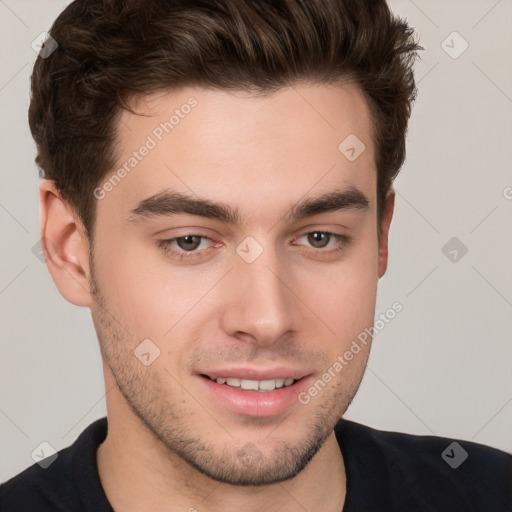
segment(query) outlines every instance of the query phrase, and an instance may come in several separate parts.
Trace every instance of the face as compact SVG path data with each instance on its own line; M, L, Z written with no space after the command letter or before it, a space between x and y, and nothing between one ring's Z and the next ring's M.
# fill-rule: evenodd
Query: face
M380 254L377 235L375 159L368 108L356 88L320 85L283 88L274 95L256 98L247 94L192 88L149 96L135 104L138 115L123 113L119 122L116 170L96 188L97 216L91 260L92 313L108 375L121 390L112 399L129 405L130 410L165 447L170 458L177 456L212 479L235 484L261 485L288 479L299 473L323 445L356 393L367 362L369 343L339 370L332 369L338 357L346 352L357 335L373 324L377 283L385 268L386 255ZM361 146L338 147L352 133L366 146L355 160Z

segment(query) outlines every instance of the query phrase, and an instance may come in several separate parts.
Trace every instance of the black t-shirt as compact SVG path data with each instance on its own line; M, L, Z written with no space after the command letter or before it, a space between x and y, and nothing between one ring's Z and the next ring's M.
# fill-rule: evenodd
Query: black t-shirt
M480 444L431 436L418 436L377 430L342 418L335 427L336 436L342 450L347 478L347 494L343 512L499 512L512 511L512 455ZM112 511L101 484L96 463L96 451L107 435L107 418L101 418L88 426L71 446L58 452L58 457L45 470L38 464L33 465L0 486L0 511L5 512L54 512L58 511L87 512L105 512Z

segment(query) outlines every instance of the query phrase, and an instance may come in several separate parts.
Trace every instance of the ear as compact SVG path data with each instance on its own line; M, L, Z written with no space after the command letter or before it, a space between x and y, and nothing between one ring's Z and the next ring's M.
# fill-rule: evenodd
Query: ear
M395 193L391 187L385 198L385 202L381 222L381 235L379 244L378 263L378 275L380 279L385 273L387 269L388 259L388 240L390 225L392 218L394 209Z
M48 269L60 293L66 300L75 305L85 307L90 307L92 301L90 293L89 272L89 245L83 225L61 196L52 180L43 180L39 188L40 212L41 217L40 230L41 244Z

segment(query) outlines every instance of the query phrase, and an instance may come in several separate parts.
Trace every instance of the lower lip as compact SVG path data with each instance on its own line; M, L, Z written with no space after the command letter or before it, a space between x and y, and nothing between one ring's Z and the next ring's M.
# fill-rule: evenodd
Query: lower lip
M206 389L208 393L211 393L216 401L220 403L228 409L236 413L248 416L257 417L270 417L278 415L298 403L298 396L303 390L307 388L311 376L306 376L289 386L265 392L261 391L247 390L229 386L225 384L220 384L205 377L198 376L199 380Z

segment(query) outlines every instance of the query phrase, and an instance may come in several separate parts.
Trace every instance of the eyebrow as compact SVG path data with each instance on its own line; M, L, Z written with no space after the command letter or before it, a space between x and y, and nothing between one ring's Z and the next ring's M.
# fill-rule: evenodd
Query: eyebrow
M129 222L137 222L145 219L182 214L198 216L210 219L215 219L230 224L240 224L241 217L239 209L223 203L219 203L168 190L156 194L141 201L130 211ZM314 198L309 198L294 205L288 213L283 217L285 221L292 222L323 213L346 210L358 210L365 211L369 209L370 201L361 191L354 187L350 187L345 190L336 190Z

